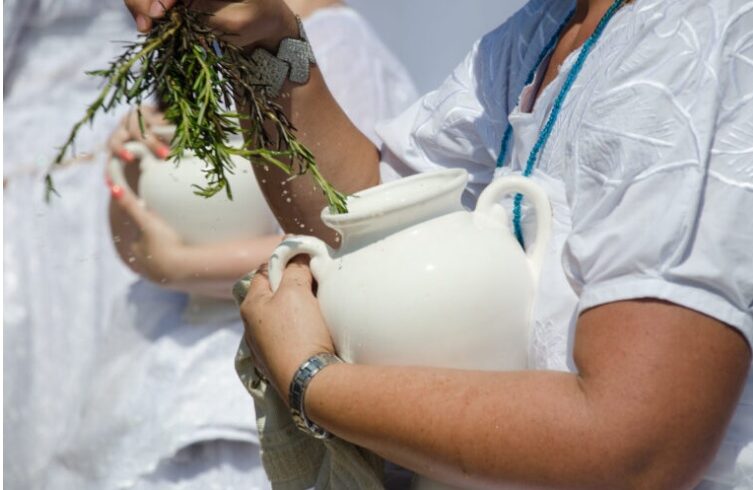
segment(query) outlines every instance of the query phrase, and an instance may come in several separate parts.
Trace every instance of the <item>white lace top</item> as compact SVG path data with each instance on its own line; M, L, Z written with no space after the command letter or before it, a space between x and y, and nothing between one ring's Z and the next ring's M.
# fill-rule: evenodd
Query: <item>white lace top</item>
M555 129L532 178L544 186L554 204L554 235L535 309L531 352L532 368L567 369L573 328L579 311L608 302L645 297L660 298L704 313L737 328L751 343L753 336L753 218L753 111L753 0L637 0L617 13L587 61L564 106ZM541 51L573 6L573 1L533 0L506 23L480 40L444 84L394 121L378 128L385 142L383 178L446 167L463 167L472 175L465 198L469 206L493 176L522 170L552 102L578 54L574 52L564 63L557 79L547 87L532 108L523 84ZM753 440L753 390L750 379L717 458L702 488L751 488L753 481L750 451L740 451ZM504 169L494 170L508 118L515 130L513 148ZM531 227L523 223L528 242L535 240Z

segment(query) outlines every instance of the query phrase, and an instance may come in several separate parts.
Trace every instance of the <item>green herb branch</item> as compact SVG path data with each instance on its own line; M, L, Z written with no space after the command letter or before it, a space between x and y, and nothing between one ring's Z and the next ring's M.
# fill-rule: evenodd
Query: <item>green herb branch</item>
M295 128L284 113L281 106L269 97L265 86L258 84L256 74L258 67L238 48L220 40L219 33L205 26L206 15L192 11L184 4L178 4L164 20L156 22L152 31L137 42L127 44L122 54L113 61L107 69L88 73L106 79L98 97L87 109L81 120L74 125L67 140L54 160L54 164L61 164L74 143L78 132L84 124L92 124L97 113L105 113L122 104L139 106L146 99L157 95L165 108L165 119L176 127L169 156L177 161L188 151L209 164L205 170L206 184L195 188L197 194L210 197L223 190L232 199L232 191L226 177L236 169L231 156L242 156L256 164L273 165L292 177L309 173L322 191L331 210L337 213L347 212L346 196L335 189L321 174L311 151L296 139ZM246 142L240 149L230 145L229 137L241 134ZM249 114L240 114L232 109L233 101L242 101ZM46 177L48 196L56 192L49 172ZM139 113L139 120L143 132L143 122Z

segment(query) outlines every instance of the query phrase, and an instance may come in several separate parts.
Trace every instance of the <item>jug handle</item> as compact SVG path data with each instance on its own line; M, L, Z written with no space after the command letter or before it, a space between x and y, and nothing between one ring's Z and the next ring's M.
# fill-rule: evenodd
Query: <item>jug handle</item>
M125 176L124 168L125 162L113 156L109 162L107 168L107 174L113 184L130 189L134 194L138 194L136 190L131 189ZM143 172L148 164L149 159L153 158L148 148L142 143L132 141L125 144L124 147L138 158L141 171Z
M521 193L533 203L537 218L536 228L537 232L535 246L527 251L527 255L537 281L550 240L552 223L552 215L551 204L545 191L537 184L525 177L513 175L503 177L494 181L483 191L478 200L476 211L490 215L494 215L494 209L497 202L504 196L516 193ZM505 223L509 227L506 213L504 213Z
M276 292L280 285L284 271L289 262L295 257L299 255L308 255L312 258L310 263L312 274L317 281L320 279L324 269L324 265L331 261L331 254L332 250L324 242L317 238L309 236L296 235L286 238L274 251L269 261L269 278L272 291Z

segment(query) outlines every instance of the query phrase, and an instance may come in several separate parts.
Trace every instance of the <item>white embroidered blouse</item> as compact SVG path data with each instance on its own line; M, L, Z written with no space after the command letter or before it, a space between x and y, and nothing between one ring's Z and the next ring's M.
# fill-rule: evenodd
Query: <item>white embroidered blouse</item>
M565 103L553 133L531 178L546 187L554 206L554 234L536 306L531 347L532 368L567 369L573 328L579 312L607 302L647 297L663 299L707 314L739 330L751 344L753 337L753 159L753 0L637 0L619 10L590 56ZM480 40L461 64L442 85L378 131L385 142L383 179L448 167L466 168L471 176L465 198L468 206L495 175L521 171L555 97L578 54L574 52L564 63L558 76L533 105L523 85L541 51L574 6L572 1L532 0L506 23ZM723 444L701 488L749 488L753 487L753 388L750 379ZM495 169L501 139L509 120L515 129L512 151L503 169ZM534 241L531 227L524 224L528 241Z

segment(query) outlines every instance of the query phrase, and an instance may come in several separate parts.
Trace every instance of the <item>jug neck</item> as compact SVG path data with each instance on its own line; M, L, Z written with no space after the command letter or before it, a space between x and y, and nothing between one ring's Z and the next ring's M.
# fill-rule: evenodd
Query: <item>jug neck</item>
M373 243L388 236L423 222L451 213L463 210L461 196L467 181L467 171L455 169L417 175L372 188L350 197L348 202L349 214L334 215L325 210L322 216L324 223L339 232L342 242L340 249L344 251L351 251Z

